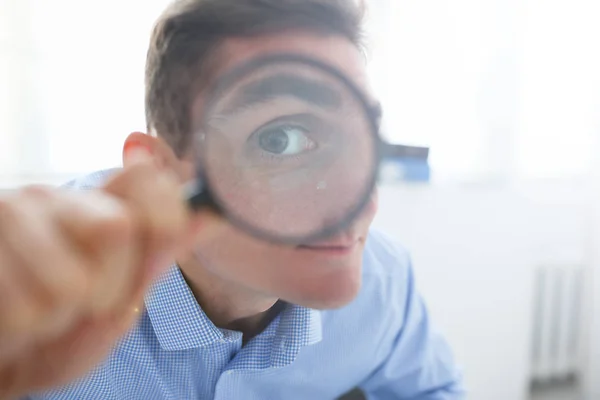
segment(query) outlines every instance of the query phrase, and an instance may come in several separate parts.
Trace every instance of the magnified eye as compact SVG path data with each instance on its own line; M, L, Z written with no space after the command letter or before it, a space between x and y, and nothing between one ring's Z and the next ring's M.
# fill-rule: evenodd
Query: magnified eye
M281 126L267 128L258 134L258 143L261 149L269 153L277 155L296 155L316 148L316 143L306 135L308 131L302 127L290 125L285 125Z

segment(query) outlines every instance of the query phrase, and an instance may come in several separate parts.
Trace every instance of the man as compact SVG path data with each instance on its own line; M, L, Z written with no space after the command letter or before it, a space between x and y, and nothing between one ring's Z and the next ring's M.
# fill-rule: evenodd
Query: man
M463 398L460 379L447 344L432 330L424 304L416 292L412 269L406 252L369 228L376 209L376 195L348 229L328 240L296 246L277 245L257 239L207 211L190 214L179 197L182 185L195 177L189 138L205 105L204 89L219 73L261 55L281 51L310 55L343 71L372 101L360 48L360 10L349 0L191 0L174 4L158 22L151 39L146 72L148 134L132 133L125 142L123 170L101 172L69 184L75 191L27 188L0 201L0 392L5 398L46 399L257 399L335 399L358 387L371 399L455 400Z

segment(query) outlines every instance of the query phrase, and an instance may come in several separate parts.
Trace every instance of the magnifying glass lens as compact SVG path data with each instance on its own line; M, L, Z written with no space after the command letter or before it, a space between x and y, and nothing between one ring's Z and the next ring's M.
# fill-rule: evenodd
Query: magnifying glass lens
M349 82L331 71L309 63L294 61L266 62L232 77L217 87L208 103L200 132L201 138L199 146L203 174L209 185L212 196L226 215L234 221L257 234L283 241L300 241L325 235L341 228L359 212L371 192L377 167L377 134L366 102Z

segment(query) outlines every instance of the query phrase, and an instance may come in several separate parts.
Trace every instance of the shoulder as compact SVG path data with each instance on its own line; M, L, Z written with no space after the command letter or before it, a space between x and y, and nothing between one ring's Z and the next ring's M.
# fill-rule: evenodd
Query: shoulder
M406 310L414 294L415 286L413 267L409 251L393 238L379 231L372 230L369 235L363 255L363 268L361 289L354 303L349 307L363 310L363 312L369 313L388 329L393 327L388 324L401 324L405 317ZM396 326L392 330L399 329L401 326Z
M120 170L118 167L113 169L109 169L97 171L74 179L62 185L61 187L66 189L79 190L87 190L94 189L100 186L111 176Z
M394 279L406 277L411 271L411 261L409 251L395 240L380 231L374 230L370 230L363 256L363 277L367 280L371 278L380 277L386 279L394 278Z
M354 320L357 324L358 331L368 325L372 331L382 327L381 335L387 335L387 332L396 331L400 326L390 326L402 323L407 306L413 293L413 273L409 253L404 247L388 236L373 229L369 234L363 255L363 267L361 288L356 298L348 305L340 309L325 312L329 318L336 321L340 318Z
M409 251L393 238L377 230L372 230L369 234L363 255L363 268L361 289L357 299L357 305L362 305L369 308L381 306L383 315L389 312L401 313L411 295L414 282L412 263Z
M355 349L360 345L362 354L370 354L370 361L377 365L389 355L393 348L395 339L406 321L407 313L413 294L413 275L409 252L401 245L385 234L373 230L369 234L363 255L363 268L361 288L355 299L347 305L338 309L321 311L324 339L323 346L330 346L348 351L348 349ZM348 354L349 359L354 359L351 350Z
M324 311L326 318L331 318L335 320L339 318L347 318L358 322L361 318L360 326L369 326L373 327L402 321L404 312L413 292L413 274L409 252L404 247L388 236L380 232L373 230L369 234L363 255L363 268L361 288L356 298L349 304L341 309ZM390 318L393 314L394 318Z

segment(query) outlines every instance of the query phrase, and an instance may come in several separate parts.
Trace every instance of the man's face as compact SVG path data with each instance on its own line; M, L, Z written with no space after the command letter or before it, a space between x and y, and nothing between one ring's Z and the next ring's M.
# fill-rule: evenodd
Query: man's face
M197 243L196 254L202 266L220 278L253 291L312 308L330 308L344 305L354 298L360 288L361 278L362 254L369 227L376 211L376 195L350 227L336 236L318 243L308 243L304 246L285 246L273 244L257 239L222 219L219 233ZM364 60L358 49L345 38L334 36L329 37L293 32L250 39L233 39L225 41L219 52L219 70L223 71L263 54L282 51L304 54L334 66L354 82L368 98L372 98L367 82ZM204 99L201 94L194 103L191 118L196 119L202 115Z

